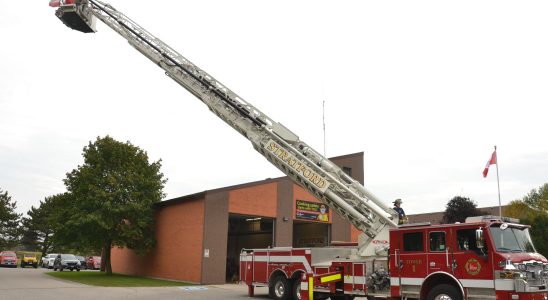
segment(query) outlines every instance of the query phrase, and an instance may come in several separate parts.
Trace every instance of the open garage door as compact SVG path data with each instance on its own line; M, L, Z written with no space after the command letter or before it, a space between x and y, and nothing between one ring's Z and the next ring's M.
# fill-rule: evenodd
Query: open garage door
M329 246L330 236L330 224L319 223L313 222L296 222L295 220L293 227L293 247L322 247Z
M233 214L229 214L228 238L227 253L226 276L227 282L233 282L238 280L239 264L239 257L241 249L260 248L266 248L274 246L274 238L273 234L274 228L274 220L270 218L266 218L255 216L248 216Z

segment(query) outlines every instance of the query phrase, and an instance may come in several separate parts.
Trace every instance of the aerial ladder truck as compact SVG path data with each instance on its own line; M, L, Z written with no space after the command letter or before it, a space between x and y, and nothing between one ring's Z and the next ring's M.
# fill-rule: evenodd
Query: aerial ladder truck
M295 182L331 208L361 231L357 245L316 248L277 247L265 249L243 249L240 258L240 279L249 286L248 295L253 296L255 286L268 286L270 295L277 299L352 299L357 296L372 298L415 298L433 300L491 299L502 300L534 299L548 300L548 260L530 249L521 249L526 255L514 258L497 253L497 234L516 231L523 241L520 245L532 245L527 233L527 226L511 223L492 217L473 219L467 223L434 226L427 223L398 226L398 214L341 169L312 148L286 127L272 119L109 4L96 0L52 0L49 5L57 8L55 14L66 25L75 30L87 33L95 32L97 18L129 42L129 44L165 71L165 74L198 98L216 115L250 141L254 149Z

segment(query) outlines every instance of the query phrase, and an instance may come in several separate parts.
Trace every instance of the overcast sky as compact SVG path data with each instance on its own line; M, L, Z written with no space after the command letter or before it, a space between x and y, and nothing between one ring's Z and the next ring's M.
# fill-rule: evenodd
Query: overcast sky
M322 104L325 100L326 154L331 157L364 151L365 163L365 186L388 204L400 197L408 214L441 211L449 199L457 195L470 197L481 207L498 205L496 171L493 165L486 179L481 173L496 144L498 149L501 198L503 205L548 182L548 109L548 1L274 1L240 0L162 1L112 0L111 4L275 120L281 122L318 151L323 153ZM206 190L284 175L253 150L250 143L208 111L207 107L170 79L157 67L101 22L96 34L85 34L68 29L55 16L47 1L35 1L22 7L21 2L1 0L0 31L2 38L0 49L0 188L12 196L22 214L45 197L63 192L65 174L83 163L82 150L91 140L109 135L120 141L129 141L147 151L152 161L162 159L163 171L168 180L165 191L168 199Z

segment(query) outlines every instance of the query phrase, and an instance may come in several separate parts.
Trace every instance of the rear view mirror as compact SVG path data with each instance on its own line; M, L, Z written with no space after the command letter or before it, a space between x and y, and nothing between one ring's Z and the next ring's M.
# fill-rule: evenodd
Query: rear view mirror
M480 228L476 230L476 247L479 249L483 249L485 246L483 231L483 230L484 229Z

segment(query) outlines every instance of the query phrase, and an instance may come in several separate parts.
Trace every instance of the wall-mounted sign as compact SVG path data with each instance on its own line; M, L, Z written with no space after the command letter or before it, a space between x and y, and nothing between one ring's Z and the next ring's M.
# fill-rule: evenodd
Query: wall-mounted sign
M311 220L325 222L329 222L329 208L325 204L319 203L300 200L296 200L296 219L307 220Z

